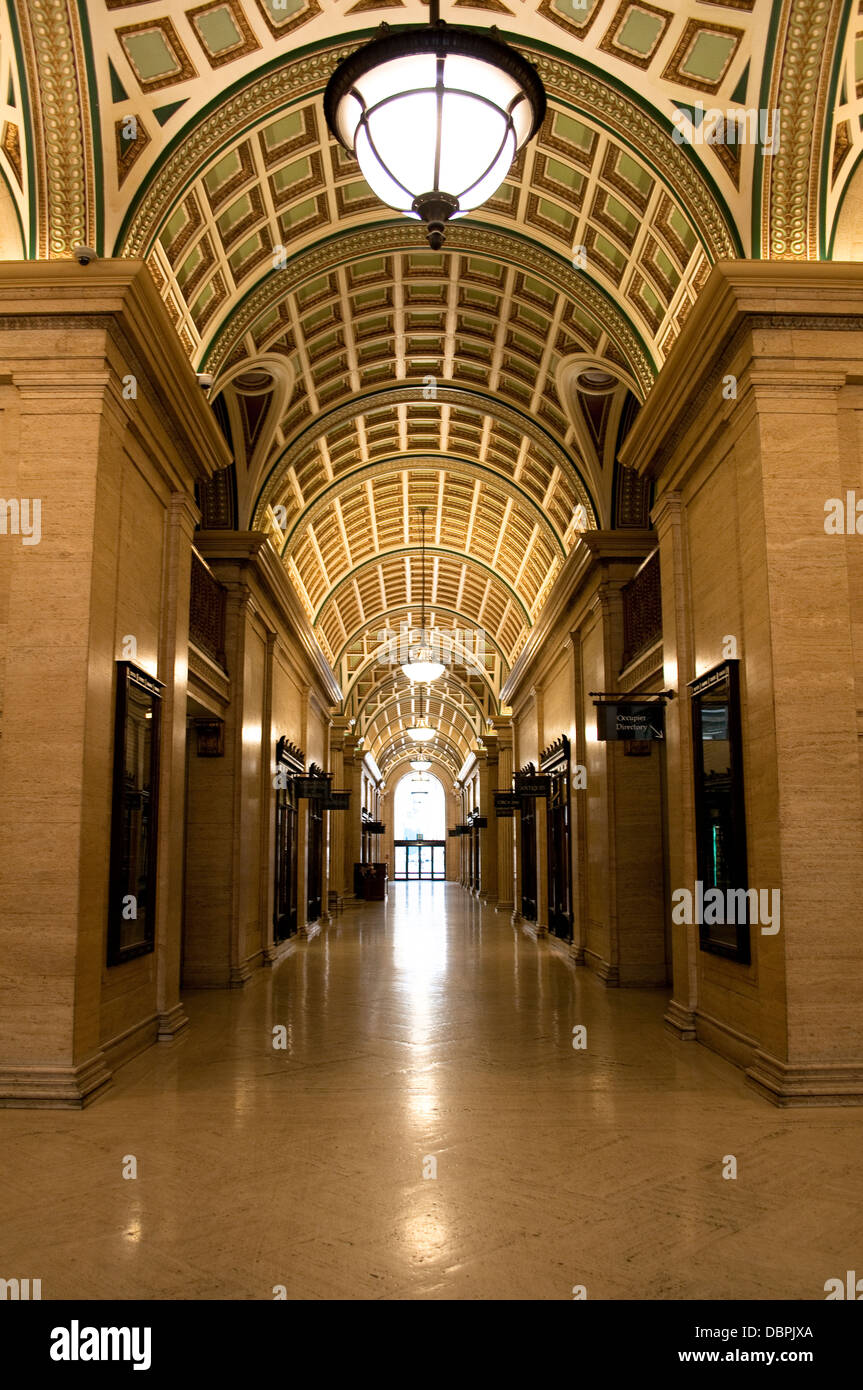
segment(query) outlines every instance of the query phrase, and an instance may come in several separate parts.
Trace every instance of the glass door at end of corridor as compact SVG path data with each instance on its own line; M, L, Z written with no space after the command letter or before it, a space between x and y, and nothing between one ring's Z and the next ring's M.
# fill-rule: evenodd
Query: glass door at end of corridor
M445 841L398 841L394 841L394 881L442 881L446 878Z

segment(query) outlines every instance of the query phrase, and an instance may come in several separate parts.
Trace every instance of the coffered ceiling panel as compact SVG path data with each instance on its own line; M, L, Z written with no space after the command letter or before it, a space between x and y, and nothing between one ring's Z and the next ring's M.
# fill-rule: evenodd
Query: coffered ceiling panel
M443 18L484 29L493 24L535 64L548 94L548 117L491 201L450 228L442 251L429 251L421 228L383 208L325 127L322 96L332 68L385 21L392 26L427 22L423 0L12 0L0 13L0 255L65 256L78 243L145 260L192 366L215 376L211 398L235 450L236 525L268 530L358 723L382 768L406 755L404 725L418 696L381 656L381 630L420 622L419 507L427 508L427 588L430 619L440 630L479 633L483 653L474 665L456 662L431 698L443 758L454 773L497 705L497 694L583 527L646 524L646 499L616 463L617 449L717 259L745 255L809 257L827 253L851 182L840 244L857 246L851 220L863 197L855 177L863 147L863 35L858 4L799 0L443 0ZM741 143L703 139L709 111L766 111L769 130ZM692 140L674 139L681 112L692 122Z

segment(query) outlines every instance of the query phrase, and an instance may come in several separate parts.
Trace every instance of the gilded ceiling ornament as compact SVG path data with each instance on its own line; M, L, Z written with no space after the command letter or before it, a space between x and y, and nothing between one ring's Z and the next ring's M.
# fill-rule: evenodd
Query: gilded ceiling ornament
M765 160L761 215L761 257L772 259L817 259L819 255L817 220L822 147L825 131L826 104L841 6L829 0L784 0L776 48L782 59L774 65L770 91L769 109L780 111L779 151Z
M31 98L34 104L32 136L37 176L37 245L40 258L67 257L74 246L94 242L96 235L94 191L95 185L83 49L76 9L71 0L29 0L17 7Z
M453 225L448 233L446 253L465 252L497 258L543 276L568 298L585 307L618 347L646 397L657 371L625 315L596 286L556 255L505 230L490 230L465 221ZM424 249L422 227L406 225L371 226L336 237L295 257L285 269L273 273L249 293L218 335L207 359L207 368L216 373L238 340L249 330L260 315L301 284L364 254L379 255L394 251L418 251Z

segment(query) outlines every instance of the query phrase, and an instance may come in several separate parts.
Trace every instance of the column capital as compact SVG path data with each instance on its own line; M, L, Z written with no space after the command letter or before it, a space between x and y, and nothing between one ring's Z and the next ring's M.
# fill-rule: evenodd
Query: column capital
M679 491L665 491L658 500L651 511L651 521L658 534L664 534L671 525L680 522L684 511L683 497Z
M192 495L185 492L176 492L171 495L169 503L169 512L171 524L179 524L190 539L194 534L194 530L201 518L201 513Z

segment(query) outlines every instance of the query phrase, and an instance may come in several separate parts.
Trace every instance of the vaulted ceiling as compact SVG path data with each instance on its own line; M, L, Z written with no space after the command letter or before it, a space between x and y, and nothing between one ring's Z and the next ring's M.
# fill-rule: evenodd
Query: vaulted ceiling
M737 256L814 258L849 243L843 217L863 199L863 5L822 0L444 0L444 19L500 32L537 65L549 98L548 118L491 202L450 228L443 251L429 252L420 227L384 209L326 130L321 96L333 66L385 21L393 26L427 21L421 0L23 0L5 5L0 20L0 254L51 257L87 242L104 254L145 259L193 367L215 374L211 395L237 459L230 489L204 501L209 523L269 530L368 746L385 772L410 750L403 730L426 701L381 654L384 634L419 619L419 506L427 508L428 602L435 627L481 634L482 658L453 668L430 694L438 757L454 772L499 709L498 695L581 528L644 524L647 499L616 462L617 449L716 259ZM671 115L705 107L778 110L780 143L772 155L759 144L675 143Z

